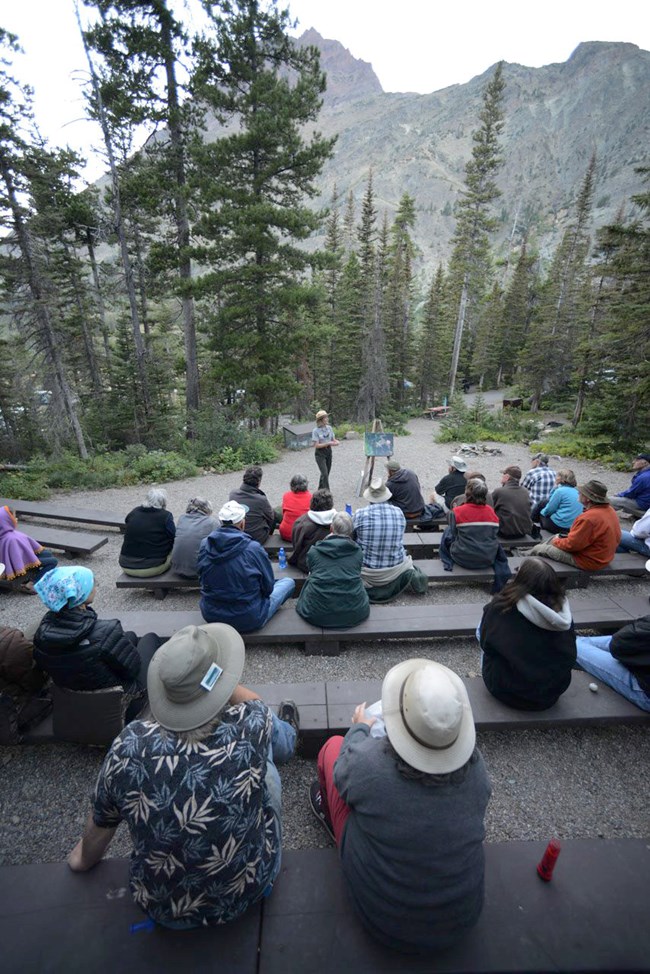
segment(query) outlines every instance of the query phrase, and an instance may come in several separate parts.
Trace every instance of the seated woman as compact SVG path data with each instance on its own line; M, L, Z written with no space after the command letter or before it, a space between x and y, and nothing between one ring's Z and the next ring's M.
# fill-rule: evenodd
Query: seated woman
M73 566L51 570L36 584L35 590L48 610L34 634L34 660L59 686L73 690L86 691L119 686L138 700L126 714L131 720L141 708L146 697L147 672L150 661L162 641L152 632L138 639L133 632L125 632L117 619L100 620L91 605L97 593L93 573L85 567Z
M346 513L337 513L332 521L330 534L310 548L307 555L309 576L302 589L295 610L312 625L328 628L348 628L358 624L368 617L370 609L368 594L361 580L361 570L363 558L362 548L352 539L353 529L353 519Z
M21 580L21 590L29 594L33 594L35 582L58 564L57 559L39 543L26 534L17 529L17 517L7 505L0 509L0 561L4 566L5 581Z
M558 471L555 481L556 486L552 490L547 502L539 505L532 510L531 515L534 522L540 523L542 528L554 534L566 532L570 529L577 517L583 513L584 508L579 499L576 477L572 470L567 469Z
M171 567L172 553L175 536L175 526L172 514L166 510L167 495L164 490L153 488L147 494L144 504L135 508L126 516L124 538L119 558L119 563L126 575L137 577L154 577L167 571Z
M530 557L524 562L514 578L485 606L481 623L477 633L483 654L482 671L483 680L490 693L506 705L523 710L544 710L552 706L570 685L572 668L576 661L576 639L569 603L564 593L563 583L549 564L540 558Z
M284 494L282 500L282 518L279 525L279 533L283 540L289 543L292 539L292 529L297 518L307 513L310 507L312 495L308 488L307 478L301 474L296 474L291 478L289 491Z
M176 574L186 578L198 578L197 560L201 541L220 526L218 518L212 516L213 508L209 501L199 497L194 497L188 502L185 514L181 515L177 524L172 552L171 567Z
M499 591L511 575L506 556L497 538L499 530L499 519L493 508L487 505L488 488L484 481L476 478L468 481L465 490L465 502L449 511L449 524L442 536L440 547L440 558L446 571L453 571L454 563L468 569L483 569L493 566L495 575L494 591Z
M315 491L311 499L309 511L297 518L293 525L292 534L293 550L288 558L288 563L307 574L309 570L307 562L307 554L310 547L318 541L324 539L329 533L332 521L337 512L334 508L332 493L327 489L323 488Z
M443 949L461 940L477 921L482 910L484 883L484 816L492 789L483 758L475 743L475 730L470 702L463 681L446 666L424 659L410 659L391 668L383 680L381 699L382 721L368 714L363 703L356 708L348 735L330 737L318 755L318 780L311 785L309 796L312 811L337 844L346 885L359 918L372 936L389 947L411 953Z

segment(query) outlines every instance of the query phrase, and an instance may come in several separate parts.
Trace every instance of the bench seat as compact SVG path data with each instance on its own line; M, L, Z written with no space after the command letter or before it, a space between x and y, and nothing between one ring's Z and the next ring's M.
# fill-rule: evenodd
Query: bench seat
M404 955L381 946L365 932L350 902L336 849L283 850L282 868L271 895L231 924L186 932L161 929L129 931L145 919L129 893L129 860L105 859L87 874L73 874L64 862L0 866L0 893L3 903L0 927L6 971L112 974L116 971L136 970L141 974L175 974L180 970L209 974L218 967L220 974L284 974L308 970L313 974L353 971L357 974L494 974L500 972L543 974L560 971L607 974L650 971L650 928L647 922L647 904L650 900L650 847L644 839L565 839L551 883L542 882L535 873L546 844L545 839L485 844L485 904L479 921L458 945L438 954Z
M18 517L26 516L43 519L52 519L99 525L116 528L123 532L125 527L124 516L116 513L73 506L69 502L65 505L53 504L43 501L33 502L1 498L0 506L9 506L15 511Z
M404 546L406 550L414 559L431 558L438 552L442 535L442 531L423 532L413 532L407 531L404 535ZM271 535L263 545L271 558L276 558L280 547L284 547L287 555L293 550L291 542L284 542L279 535ZM522 548L532 547L540 542L527 535L514 539L498 539L505 549ZM549 540L552 536L549 532L542 532L542 540Z
M566 580L569 587L586 588L591 576L603 577L623 575L628 576L642 576L646 575L644 559L636 554L617 554L611 563L607 567L596 572L588 572L569 565L549 560L548 564L552 566L558 576ZM155 598L162 600L170 590L199 589L199 580L183 578L170 571L148 578L137 578L121 573L116 582L116 587L121 588L144 589L153 593ZM416 566L427 575L429 582L461 582L492 583L494 579L493 569L466 569L456 565L452 572L445 571L442 562L438 559L419 559ZM307 577L299 570L288 565L286 569L282 569L274 562L273 567L275 578L293 578L296 583L294 595L298 595ZM513 573L521 565L524 557L516 556L508 559Z

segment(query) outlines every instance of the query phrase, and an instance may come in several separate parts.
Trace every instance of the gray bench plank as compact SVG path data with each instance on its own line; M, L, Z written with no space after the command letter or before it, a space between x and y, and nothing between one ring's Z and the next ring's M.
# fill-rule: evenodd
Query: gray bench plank
M116 513L73 506L71 501L64 505L53 504L46 502L32 502L2 498L0 502L0 506L10 506L18 516L26 516L44 519L66 520L81 523L98 524L104 526L117 528L124 532L124 516Z
M63 550L75 554L89 555L108 543L108 537L84 532L66 531L61 529L32 525L27 533L45 547L57 550Z
M431 558L438 553L442 534L439 530L430 532L405 532L404 537L404 546L406 550L414 559ZM284 547L288 555L293 549L291 543L283 541L278 535L271 535L265 543L264 547L271 557L276 557L280 547ZM519 538L511 539L499 538L500 543L508 550L515 548L530 548L539 542L527 535ZM553 536L548 532L542 532L542 540L549 540Z
M551 883L543 883L535 872L547 841L513 841L486 845L485 905L477 926L454 948L421 956L397 954L375 942L361 927L346 889L336 849L285 851L281 873L265 908L261 939L260 974L286 974L288 956L308 958L310 974L330 974L334 971L353 971L357 974L444 974L492 974L498 972L549 974L559 972L631 972L650 970L650 927L647 922L647 904L650 900L650 845L642 839L593 840L565 840Z
M256 974L258 963L257 955L261 926L262 906L256 905L237 921L218 928L197 929L191 932L166 930L161 928L130 934L130 926L144 921L146 917L132 900L128 885L129 861L122 859L107 859L86 874L74 874L64 862L0 867L0 898L3 904L0 931L3 971L24 974L112 974L134 970L142 974L157 974L187 970L197 974L213 974L217 966L220 974Z

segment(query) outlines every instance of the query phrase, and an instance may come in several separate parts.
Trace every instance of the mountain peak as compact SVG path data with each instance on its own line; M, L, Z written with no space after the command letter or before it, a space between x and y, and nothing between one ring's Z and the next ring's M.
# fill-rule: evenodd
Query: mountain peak
M370 63L356 58L337 40L323 38L314 28L309 28L295 42L300 46L313 45L319 49L321 66L327 75L327 88L324 99L330 105L362 99L382 93L383 88Z

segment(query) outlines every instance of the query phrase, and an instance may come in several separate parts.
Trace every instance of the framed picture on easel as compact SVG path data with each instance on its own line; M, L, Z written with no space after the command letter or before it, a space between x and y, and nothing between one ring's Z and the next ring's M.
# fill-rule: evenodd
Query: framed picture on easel
M394 452L394 434L381 432L366 432L364 439L364 452L366 457L391 457Z

